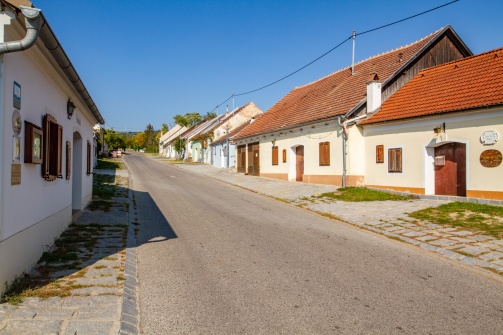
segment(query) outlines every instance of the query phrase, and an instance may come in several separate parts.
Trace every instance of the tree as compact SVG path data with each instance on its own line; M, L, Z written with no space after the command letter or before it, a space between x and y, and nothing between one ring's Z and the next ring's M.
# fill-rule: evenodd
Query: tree
M185 115L181 115L179 114L174 116L174 122L180 126L183 127L187 127L189 128L193 126L202 121L202 116L198 113L186 113Z
M169 127L168 124L164 123L162 123L161 132L163 134L167 133L169 131Z
M217 114L213 112L208 112L204 117L203 119L206 121L209 120L211 120L217 117Z
M178 156L179 157L181 158L185 149L186 141L187 140L179 138L175 141L174 146L174 148Z
M125 148L126 146L126 141L125 136L122 135L112 130L107 130L107 134L105 134L105 139L108 144L109 148L112 149Z
M173 117L175 124L177 124L181 127L187 127L189 123L188 122L187 118L185 116L177 114Z
M145 133L146 132L143 132L136 134L134 137L136 143L138 147L139 148L144 148L146 147L146 143L147 137Z

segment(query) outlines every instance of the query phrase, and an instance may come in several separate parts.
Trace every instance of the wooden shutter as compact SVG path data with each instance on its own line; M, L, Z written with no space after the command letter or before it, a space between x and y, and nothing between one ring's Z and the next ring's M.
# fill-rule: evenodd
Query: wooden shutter
M376 145L376 163L384 163L384 146L382 145Z
M43 149L42 172L42 177L49 180L50 176L50 135L51 131L50 130L51 120L55 120L49 114L45 114L43 118L43 143L44 151Z
M70 180L71 176L71 158L72 160L71 153L71 143L68 141L66 141L66 180Z
M57 144L56 156L55 161L56 159L56 174L57 178L63 178L62 169L62 157L63 145L62 147L63 139L63 128L61 125L57 125L57 131L56 146Z
M91 174L91 144L89 140L87 142L87 169L86 174L89 175Z
M275 145L272 149L272 165L278 165L279 157L278 147L276 146Z
M388 170L389 172L400 173L402 172L402 150L403 149L399 148L388 149Z
M330 142L323 142L319 143L319 165L322 166L330 166Z
M283 149L282 153L283 163L286 163L287 161L287 154L286 149Z

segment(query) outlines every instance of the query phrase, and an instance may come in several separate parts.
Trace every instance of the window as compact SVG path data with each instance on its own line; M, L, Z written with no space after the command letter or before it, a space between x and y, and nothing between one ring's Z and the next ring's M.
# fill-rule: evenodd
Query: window
M63 130L62 126L58 125L56 119L47 113L43 120L43 136L44 134L43 146L42 177L49 181L55 180L57 178L62 178L62 144Z
M276 146L275 145L272 149L272 165L278 165L279 158L278 147Z
M382 145L376 145L376 163L384 163L384 146Z
M25 163L42 164L43 160L43 132L41 128L29 122L25 121L25 152L24 161Z
M319 143L319 165L322 166L330 166L330 142L323 142Z
M91 173L91 143L88 139L87 144L87 167L86 174L89 176Z
M287 161L287 152L285 148L282 152L283 159L283 163L286 163Z
M393 149L388 149L388 172L393 173L401 173L402 171L402 149L400 148L391 148Z

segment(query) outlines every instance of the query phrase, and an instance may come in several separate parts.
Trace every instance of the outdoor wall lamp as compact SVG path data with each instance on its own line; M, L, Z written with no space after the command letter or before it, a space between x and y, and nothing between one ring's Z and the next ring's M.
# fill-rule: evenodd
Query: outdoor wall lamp
M445 133L445 121L441 126L435 127L433 130L435 134L438 134L442 132Z
M274 148L276 141L274 138L272 141L272 145Z
M74 111L76 107L70 99L68 99L67 104L67 108L68 120L69 118L70 120L74 113Z

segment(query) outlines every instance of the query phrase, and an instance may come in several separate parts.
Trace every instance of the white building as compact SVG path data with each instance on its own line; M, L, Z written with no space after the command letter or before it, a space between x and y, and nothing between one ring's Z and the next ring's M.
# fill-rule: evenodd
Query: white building
M0 0L0 106L1 110L0 131L0 293L4 292L6 285L34 265L42 254L71 222L73 212L82 209L90 202L92 195L93 126L97 123L104 124L104 120L42 13L25 0L8 1Z

